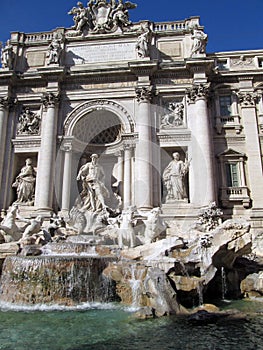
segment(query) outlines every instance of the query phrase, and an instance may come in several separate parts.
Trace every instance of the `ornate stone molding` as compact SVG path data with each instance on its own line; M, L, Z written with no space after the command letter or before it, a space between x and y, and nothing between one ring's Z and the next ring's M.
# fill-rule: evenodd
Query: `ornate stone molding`
M135 89L136 97L136 98L139 103L144 102L151 102L153 95L153 86L149 86L145 87L139 87Z
M54 93L48 92L50 93L44 93L41 99L42 102L46 109L47 108L52 107L54 108L59 102L60 98L58 93Z
M238 92L237 94L241 107L245 108L246 107L255 107L257 102L258 102L261 96L258 92Z
M207 99L209 95L210 88L210 84L208 83L204 84L196 84L191 87L186 89L187 101L190 105L190 103L194 103L199 99Z

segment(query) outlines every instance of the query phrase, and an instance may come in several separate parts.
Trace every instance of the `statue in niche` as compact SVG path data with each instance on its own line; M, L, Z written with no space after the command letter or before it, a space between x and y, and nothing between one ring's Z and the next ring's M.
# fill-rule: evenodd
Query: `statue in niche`
M189 168L189 163L187 159L183 162L180 158L178 151L173 154L173 159L164 170L163 175L163 181L165 186L167 190L166 202L171 202L179 200L183 200L187 198L185 186L185 177L188 172Z
M17 134L38 135L40 132L40 123L41 119L39 114L37 113L33 113L28 106L22 112L20 116L18 121Z
M60 62L61 53L62 53L61 41L59 38L58 34L56 33L54 36L53 40L51 42L48 47L48 50L47 55L48 59L47 63L48 65L53 64L59 64Z
M149 57L149 49L150 31L149 25L147 22L145 25L141 25L141 28L139 32L140 34L138 37L136 45L136 50L139 57L142 58Z
M161 118L161 123L160 128L172 128L183 125L184 105L183 103L169 103L168 107L169 113L168 113Z
M16 188L17 195L17 199L15 203L24 203L28 205L34 205L35 185L36 177L36 173L33 166L32 165L32 160L33 159L30 158L26 159L26 160L24 168L23 166L15 181L12 185L12 187Z
M204 30L199 29L197 26L193 28L192 33L192 37L191 37L193 41L192 40L191 56L200 54L204 54L206 52L206 48L208 37L209 36L202 31Z
M13 66L15 55L13 51L13 47L10 40L7 40L6 45L2 48L1 57L2 68L7 68L10 70L14 69L13 68Z
M81 167L77 176L77 181L82 180L82 191L80 195L82 202L82 210L90 211L95 212L99 212L106 209L107 207L105 203L105 198L109 198L109 192L105 186L104 181L105 177L103 169L98 163L98 154L91 154L91 162L86 163Z

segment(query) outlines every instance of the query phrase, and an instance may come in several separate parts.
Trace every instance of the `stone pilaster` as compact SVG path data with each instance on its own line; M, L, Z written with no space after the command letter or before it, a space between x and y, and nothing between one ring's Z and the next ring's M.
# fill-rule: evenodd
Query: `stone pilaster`
M40 210L52 210L53 197L54 189L54 174L56 154L56 146L57 124L57 115L58 111L57 108L59 100L59 97L57 93L50 93L52 92L43 94L42 102L45 108L45 113L44 111L42 121L41 140L41 144L39 156L38 160L38 164L36 186L36 191L35 206Z
M70 213L69 212L70 206L71 190L72 170L72 146L70 145L64 145L62 149L64 152L64 169L63 173L62 192L62 196L61 211L66 214Z
M126 144L124 146L124 171L123 192L123 208L126 209L132 204L132 163L131 165L132 159L132 145Z
M253 209L262 209L263 187L262 160L259 156L261 153L260 141L259 137L257 115L256 108L256 104L260 97L258 94L252 91L241 91L237 94L242 112L242 118L244 130L244 134L246 135L246 143L247 147L246 149L248 178L249 176L248 187L249 187L251 196Z
M138 103L137 116L137 122L138 142L136 146L136 153L135 160L136 158L135 171L135 203L137 208L144 209L149 209L153 207L152 198L152 130L150 113L152 93L152 86L145 86L143 87L138 87L136 90L136 95Z
M204 206L215 200L214 170L213 165L213 157L211 137L211 129L207 104L207 98L209 94L209 84L197 84L187 90L188 104L188 117L189 127L192 132L192 139L191 146L189 150L189 159L191 162L189 172L189 182L190 202L199 206Z
M3 174L3 170L4 160L6 149L6 142L7 128L7 124L9 108L12 105L13 101L11 98L7 97L0 97L0 187L2 182Z

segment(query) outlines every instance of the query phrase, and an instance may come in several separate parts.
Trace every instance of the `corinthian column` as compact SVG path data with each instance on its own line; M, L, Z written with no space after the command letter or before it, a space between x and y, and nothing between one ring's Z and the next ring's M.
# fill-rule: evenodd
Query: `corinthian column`
M152 86L146 86L148 87L137 88L136 91L138 106L136 122L138 134L138 142L136 146L135 181L135 203L137 208L144 209L149 209L153 207L153 203L152 172L152 130L150 112L150 103L152 96Z
M123 205L124 209L126 209L131 205L131 201L132 177L132 168L131 164L132 156L132 145L126 144L124 146L124 177L123 196Z
M54 189L54 175L56 152L56 145L57 123L57 106L59 101L58 94L52 93L47 93L43 95L42 101L46 110L46 114L45 112L42 119L41 142L40 151L38 159L38 164L36 186L35 205L38 209L43 210L52 210L53 197Z
M0 143L1 147L0 148L0 186L3 174L3 167L5 150L5 146L7 130L7 117L9 105L9 99L5 97L1 98L0 99Z
M211 138L211 129L207 103L208 90L209 88L208 84L198 84L187 90L188 102L189 106L188 111L188 120L192 135L191 148L189 151L189 158L191 161L189 172L189 182L190 202L195 205L202 206L206 205L215 200L214 170L213 169L213 156Z

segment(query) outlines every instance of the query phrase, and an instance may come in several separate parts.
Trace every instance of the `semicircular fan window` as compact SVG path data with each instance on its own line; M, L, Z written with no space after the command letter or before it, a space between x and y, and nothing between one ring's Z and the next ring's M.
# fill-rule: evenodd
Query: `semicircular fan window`
M113 113L108 111L102 110L98 110L87 114L79 120L75 126L73 131L73 135L79 140L91 144L110 144L115 142L119 140L121 136L122 126L119 118Z

